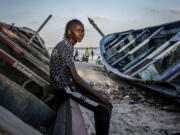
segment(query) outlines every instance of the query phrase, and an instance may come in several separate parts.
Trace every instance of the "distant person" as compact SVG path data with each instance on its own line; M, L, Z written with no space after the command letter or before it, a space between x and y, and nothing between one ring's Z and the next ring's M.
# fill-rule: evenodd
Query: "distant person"
M100 56L98 56L96 60L96 64L100 65L101 63Z
M91 53L92 61L94 56L94 51L92 50L91 49Z
M83 62L86 61L85 54L84 56L83 54L82 59Z
M79 53L77 49L76 49L74 57L74 60L78 60L78 57Z
M64 39L56 45L51 54L50 63L50 75L51 85L57 98L62 102L69 98L71 98L83 106L93 111L95 116L95 123L96 135L108 135L109 130L109 126L111 114L112 106L108 99L99 94L98 91L93 88L79 76L75 68L74 60L73 56L74 46L77 42L81 42L84 36L84 25L78 20L74 19L70 21L66 24Z
M89 56L90 55L89 52L88 47L85 52L86 62L88 62Z

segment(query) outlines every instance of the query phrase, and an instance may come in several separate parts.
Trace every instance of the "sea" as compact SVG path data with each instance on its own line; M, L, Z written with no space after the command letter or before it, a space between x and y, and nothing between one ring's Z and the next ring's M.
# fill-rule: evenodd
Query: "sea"
M91 53L91 50L95 51L94 52L94 56L100 56L100 49L98 48L94 48L96 49L87 49L89 50L89 53ZM86 49L78 49L79 55L80 56L82 57L85 53ZM75 54L75 51L74 52Z
M89 63L95 63L95 59L96 60L99 55L100 57L100 50L98 46L97 48L93 49L89 49L90 56L89 59ZM78 49L79 54L78 58L81 62L82 58L82 57L85 53L85 50L87 49ZM94 56L92 59L91 54L91 50L95 51L94 52ZM51 49L50 51L49 49L49 53L50 55L53 49ZM74 50L74 55L75 53L75 48Z
M99 48L95 48L95 49L88 49L90 54L89 58L88 63L95 63L93 64L97 63L95 62L98 56L100 56L100 49ZM78 58L81 62L83 56L85 53L86 49L78 49L79 54ZM91 52L91 50L95 51L94 52L94 55L92 59ZM74 51L74 56L75 54L75 49Z

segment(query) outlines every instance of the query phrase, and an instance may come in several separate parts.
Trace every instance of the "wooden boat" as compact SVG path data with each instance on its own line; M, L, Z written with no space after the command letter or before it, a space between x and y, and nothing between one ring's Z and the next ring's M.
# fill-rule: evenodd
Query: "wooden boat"
M114 33L106 35L99 29L92 19L88 18L90 22L102 37L100 44L100 50L102 61L104 65L108 72L111 72L117 75L121 78L134 84L162 94L177 100L178 102L180 99L180 21L172 22L155 26L140 29Z
M9 111L8 115L11 117L5 121L0 121L0 134L15 134L19 133L23 134L32 134L30 133L41 134L37 131L43 129L42 134L57 135L75 135L82 134L86 135L88 134L80 111L77 103L71 99L69 99L59 106L57 98L56 99L52 89L51 90L50 84L49 65L50 57L46 48L43 40L38 33L51 17L51 14L40 27L37 31L31 29L26 27L17 27L12 24L12 25L0 22L0 119L2 119L4 115L3 112ZM22 130L12 130L15 128L19 129L19 126L14 123L20 123L22 126ZM8 127L6 123L10 123L10 120L12 120L12 125ZM34 129L32 131L31 125ZM9 113L13 113L13 115ZM19 121L22 120L23 122ZM26 124L22 123L25 122Z

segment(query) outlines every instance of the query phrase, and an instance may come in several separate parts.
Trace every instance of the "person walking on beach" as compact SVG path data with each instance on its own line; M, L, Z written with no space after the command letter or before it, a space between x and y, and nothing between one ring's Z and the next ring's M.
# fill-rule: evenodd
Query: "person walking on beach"
M90 56L89 51L87 47L85 52L86 62L88 62L89 54Z
M91 53L92 61L94 56L94 51L92 50L91 49Z
M78 75L77 71L76 71L73 57L73 53L74 49L73 47L77 42L81 42L84 36L84 25L79 20L75 19L74 19L70 21L66 24L64 39L58 43L54 49L53 49L50 60L50 75L51 85L58 99L62 102L69 98L73 99L83 106L93 111L95 116L95 123L96 135L108 135L109 130L109 126L111 114L112 106L108 99L104 97L101 95Z
M78 57L79 53L77 49L76 49L74 57L74 60L78 60Z

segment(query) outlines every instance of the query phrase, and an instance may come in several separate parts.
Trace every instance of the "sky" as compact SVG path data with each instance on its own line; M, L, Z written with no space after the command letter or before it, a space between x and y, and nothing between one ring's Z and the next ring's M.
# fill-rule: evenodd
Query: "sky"
M90 24L87 19L88 17L92 18L102 31L105 35L116 32L120 32L132 29L136 29L165 23L180 20L180 0L0 0L0 21L10 24L15 22L15 25L20 27L24 26L37 30L46 18L52 13L52 17L39 34L45 41L47 47L54 47L58 42L62 40L64 33L65 26L68 21L72 19L78 19L84 23L85 29L85 36L81 43L77 43L76 47L77 46L98 46L100 41L103 38L97 32Z

